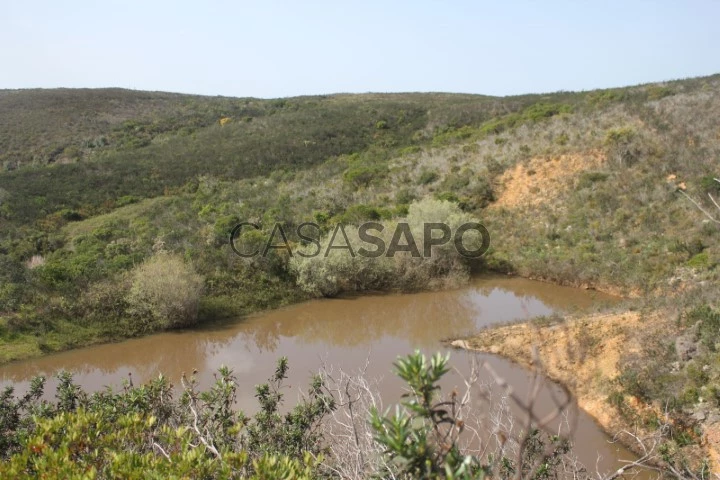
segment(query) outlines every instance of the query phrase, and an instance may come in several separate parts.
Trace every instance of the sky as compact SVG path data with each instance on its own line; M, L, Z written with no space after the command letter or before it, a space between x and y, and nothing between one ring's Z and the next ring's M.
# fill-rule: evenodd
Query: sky
M339 1L167 1L161 0L23 1L0 0L0 88L111 87L216 95L267 98L345 92L402 92L433 91L507 95L614 87L720 73L720 0L534 1Z

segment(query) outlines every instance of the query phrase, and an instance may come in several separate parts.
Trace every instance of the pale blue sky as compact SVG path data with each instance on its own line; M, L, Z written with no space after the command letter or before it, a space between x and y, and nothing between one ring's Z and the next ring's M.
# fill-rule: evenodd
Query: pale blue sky
M720 1L712 1L552 1L379 1L347 2L339 1L204 1L15 1L0 0L0 88L57 87L118 87L216 95L271 97L342 92L446 91L499 95L566 90L582 90L720 73Z

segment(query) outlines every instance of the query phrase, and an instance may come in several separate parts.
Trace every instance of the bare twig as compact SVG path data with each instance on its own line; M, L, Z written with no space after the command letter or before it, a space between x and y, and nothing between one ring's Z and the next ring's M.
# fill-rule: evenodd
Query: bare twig
M167 453L157 442L153 442L152 444L154 448L156 448L171 464L172 462L172 461L170 457Z
M714 218L712 214L711 214L707 211L696 201L686 193L682 190L678 189L677 191L683 195L695 205L708 219L717 224L720 224L720 220Z
M187 386L184 374L181 378L181 382L186 392L188 392L188 406L193 416L193 423L192 427L201 443L218 459L222 460L222 456L217 449L212 443L212 440L207 440L198 427L198 415L195 395L192 390Z

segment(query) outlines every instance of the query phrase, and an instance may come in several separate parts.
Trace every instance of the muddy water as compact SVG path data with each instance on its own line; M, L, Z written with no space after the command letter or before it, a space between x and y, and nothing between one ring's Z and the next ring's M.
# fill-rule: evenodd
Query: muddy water
M109 386L117 387L130 375L136 384L162 373L176 381L183 372L197 371L202 386L212 383L212 374L222 364L231 366L239 380L239 407L251 412L255 407L254 386L265 381L273 372L277 357L288 356L291 373L287 398L291 403L310 377L324 363L353 372L369 361L365 375L376 379L387 406L399 399L403 387L390 370L395 358L418 348L428 353L443 349L440 340L466 334L488 325L525 319L539 315L549 315L560 310L584 310L615 299L606 295L516 278L498 277L475 278L469 286L458 290L404 295L375 295L350 298L312 301L248 318L196 330L160 334L118 343L85 348L0 367L0 384L15 383L19 391L25 390L32 376L41 374L50 377L59 370L64 369L74 372L76 381L90 391ZM579 459L594 470L597 463L602 470L617 468L619 459L632 458L628 452L611 443L587 414L579 412L574 434ZM480 359L486 361L523 395L531 377L527 371L498 357L481 354ZM467 374L471 356L463 352L452 351L452 363L460 370L449 375L444 387L462 386L462 373ZM544 394L537 411L549 410L549 390L562 397L562 391L551 384ZM481 381L490 382L488 374ZM53 391L56 383L48 381Z

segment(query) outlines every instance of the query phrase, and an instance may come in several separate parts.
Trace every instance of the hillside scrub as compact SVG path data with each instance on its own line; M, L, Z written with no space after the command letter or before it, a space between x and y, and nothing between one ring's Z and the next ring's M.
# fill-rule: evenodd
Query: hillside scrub
M712 209L706 194L717 171L717 121L720 103L718 76L610 90L501 98L442 94L337 95L275 100L212 98L115 90L0 92L2 140L11 146L6 171L0 173L0 327L2 361L142 333L138 314L130 314L129 275L154 254L156 244L189 262L204 280L196 321L242 315L341 290L392 289L411 290L457 284L476 266L572 285L607 289L621 293L655 292L718 279L718 228L702 222L702 214L679 192L679 188ZM336 225L375 221L391 226L411 218L411 210L428 200L444 201L473 218L481 219L493 238L481 265L471 265L440 250L437 261L406 259L398 253L393 263L329 258L325 267L310 258L297 276L300 261L273 250L266 258L244 259L232 254L228 239L234 224L250 220L262 227L244 239L261 245L278 221L286 227L293 248L304 243L293 232L301 222L318 222L325 240ZM73 161L43 157L60 148L76 147ZM81 115L91 107L113 119L106 124ZM48 130L42 145L26 132ZM36 108L53 105L51 116L37 115ZM503 128L486 128L493 122L502 122ZM513 203L508 201L512 192L521 192Z
M319 241L319 245L306 245L290 260L290 267L297 277L298 286L310 294L318 296L334 296L343 292L396 289L408 291L426 288L438 288L462 284L468 279L471 263L470 259L462 256L450 239L441 245L433 245L425 236L434 234L425 228L426 224L442 224L448 227L447 235L455 234L461 225L478 221L453 203L434 199L426 199L409 204L407 217L383 222L375 222L370 230L340 224ZM483 240L475 231L470 231L464 238L463 246L470 251L479 249ZM437 229L432 238L439 238Z
M720 228L700 210L714 211L719 186L720 75L606 90L503 97L443 94L333 95L270 100L204 97L118 90L0 90L0 362L10 361L74 347L265 310L313 297L371 290L414 290L457 285L477 267L571 285L645 297L637 308L670 307L662 333L639 339L643 348L618 359L624 374L606 388L611 407L621 416L630 402L661 406L684 423L674 438L679 449L694 442L718 409L718 339ZM452 243L437 247L430 258L416 258L403 251L392 257L367 258L332 249L327 258L290 256L277 249L265 257L241 258L230 250L229 235L236 223L250 220L261 228L242 235L249 245L263 245L277 223L284 224L294 251L315 250L294 232L302 222L315 222L320 226L321 247L327 247L338 223L343 225L353 248L361 246L349 227L371 221L385 225L381 238L388 246L398 225L406 223L416 240L423 237L422 222L440 221L455 224L479 218L491 234L491 246L480 262L469 262L454 251ZM97 418L80 413L42 426L55 433L68 422L83 431L92 430ZM265 459L292 471L304 471L315 464L297 457ZM134 418L123 418L133 439L137 431ZM587 337L588 347L597 348L601 340ZM634 419L656 425L658 416ZM64 439L49 435L60 449ZM182 465L176 450L167 454Z

